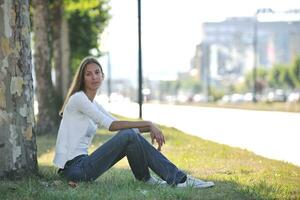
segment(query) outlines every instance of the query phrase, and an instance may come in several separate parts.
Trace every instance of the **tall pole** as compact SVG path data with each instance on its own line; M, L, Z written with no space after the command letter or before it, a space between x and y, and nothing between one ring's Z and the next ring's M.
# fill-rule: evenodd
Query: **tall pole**
M258 15L261 13L274 13L274 11L272 9L268 8L263 8L257 10L254 16L254 27L253 44L254 59L253 76L253 102L256 103L257 101L256 95L257 91L257 83L256 85L257 79L257 66L259 62L258 57L258 23L259 25L258 19Z
M256 95L257 91L256 90L257 88L256 87L257 83L256 85L257 76L256 78L257 70L257 13L259 12L256 12L254 20L254 28L253 45L254 58L253 75L253 102L255 103L257 102Z
M111 65L110 58L110 54L111 53L107 52L107 90L108 100L110 103L111 89Z
M142 85L143 78L142 69L142 55L141 38L141 0L138 0L138 94L139 112L139 118L142 119L142 106L143 102Z

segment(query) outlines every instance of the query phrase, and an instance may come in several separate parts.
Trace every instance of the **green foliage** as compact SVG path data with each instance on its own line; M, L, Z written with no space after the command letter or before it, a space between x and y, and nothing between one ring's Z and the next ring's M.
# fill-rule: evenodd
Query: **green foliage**
M176 95L178 91L178 90L180 87L180 83L177 81L160 81L160 88L161 92L165 93L163 94Z
M173 95L177 95L177 94L179 90L187 92L197 93L201 92L202 87L200 82L197 80L191 78L187 78L185 79L173 81L160 81L160 90L165 93L168 94Z
M192 78L188 78L186 79L180 80L180 89L183 90L188 91L192 91L193 93L197 93L201 92L201 83L199 81Z
M268 70L262 67L260 67L256 69L256 87L259 87L261 91L262 90L267 86L263 83L267 80L268 73ZM246 85L249 89L253 88L253 70L249 71L246 75Z
M224 95L225 94L223 90L220 90L214 87L210 87L210 94L213 98L213 101L217 101L221 99Z
M89 10L93 9L98 6L100 5L98 4L104 1L94 0L64 0L64 3L66 7L65 9L67 13L71 13L77 11L85 12Z
M286 65L276 65L270 70L268 78L269 85L272 87L285 88L294 88L294 84L290 75L289 71L291 67L292 66Z
M233 93L244 93L248 91L247 87L245 83L246 82L241 82L243 83L238 83L233 86Z
M280 71L281 67L277 65L276 65L272 67L268 75L268 80L270 88L271 87L279 87L281 83L280 83L279 79L281 71L281 69Z
M292 66L290 67L289 72L289 76L290 76L294 87L296 88L300 88L300 56L298 56Z
M300 88L300 56L290 65L286 65L280 64L274 65L271 69L267 69L263 67L257 68L256 73L256 83L255 85L257 93L263 93L265 89L269 87L274 88L291 89ZM192 78L186 78L181 80L175 81L160 81L160 89L164 94L173 95L177 95L178 91L189 92L194 94L202 92L202 87L201 82ZM232 93L243 93L253 90L253 69L252 71L247 72L245 77L245 81L237 84L230 85L227 92ZM214 100L216 101L224 96L225 90L220 90L211 86L210 93Z
M257 68L257 80L256 85L258 93L263 91L265 87L277 88L290 89L300 88L300 56L290 65L282 64L278 64L274 65L271 69ZM250 91L253 87L253 71L251 71L246 74L246 86Z
M90 55L90 50L93 49L97 50L97 55L93 56L99 56L100 52L98 48L99 44L98 43L100 34L103 32L110 18L108 2L105 0L64 0L65 5L66 17L68 18L69 28L70 50L71 48L70 57L70 61L72 68L72 72L74 73L80 62L83 57Z

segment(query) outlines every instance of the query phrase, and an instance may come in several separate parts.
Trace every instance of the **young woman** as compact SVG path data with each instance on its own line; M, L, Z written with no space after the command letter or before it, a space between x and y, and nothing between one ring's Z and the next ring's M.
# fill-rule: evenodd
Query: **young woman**
M56 144L54 163L59 169L58 173L71 181L93 181L126 155L131 169L136 179L151 184L167 184L178 187L189 187L204 188L213 186L214 182L207 182L188 176L167 159L160 151L165 141L163 134L157 126L149 121L120 121L111 115L100 105L94 100L96 94L104 79L104 75L100 63L94 58L88 57L83 59L72 83L71 87L60 112L62 119L59 129ZM88 156L88 148L96 131L97 126L112 131L118 131L118 133ZM153 143L154 139L158 144L158 149L155 149L140 133L149 132ZM163 181L150 176L149 168L159 176Z

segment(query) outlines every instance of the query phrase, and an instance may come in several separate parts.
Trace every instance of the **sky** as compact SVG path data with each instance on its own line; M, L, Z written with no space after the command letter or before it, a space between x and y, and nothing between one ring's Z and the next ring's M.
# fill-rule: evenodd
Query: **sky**
M250 0L246 1L240 0L231 0L223 1L211 0L207 1L193 0L141 0L142 36L142 58L143 76L153 80L171 80L176 78L178 72L184 72L191 68L191 60L195 52L196 47L202 40L201 27L203 22L224 20L226 17L243 16L253 16L258 8L271 8L276 12L281 12L292 9L300 9L300 0ZM112 17L109 24L102 37L102 45L100 49L103 51L110 52L110 58L112 79L130 79L135 86L137 81L138 65L138 33L137 0L110 0L110 4L111 8L110 13ZM105 72L107 69L107 57L103 56L101 60Z

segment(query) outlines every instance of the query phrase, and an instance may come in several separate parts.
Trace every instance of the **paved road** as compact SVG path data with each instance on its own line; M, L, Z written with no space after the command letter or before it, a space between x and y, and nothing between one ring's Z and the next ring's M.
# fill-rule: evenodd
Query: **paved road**
M144 104L143 109L143 118L157 123L175 127L187 133L198 136L202 138L225 144L250 150L257 154L274 159L287 161L300 166L300 113L271 112L263 111L255 111L232 109L212 108L168 105L152 104ZM120 115L136 118L138 117L138 105L134 103L112 103L104 106L110 111Z

